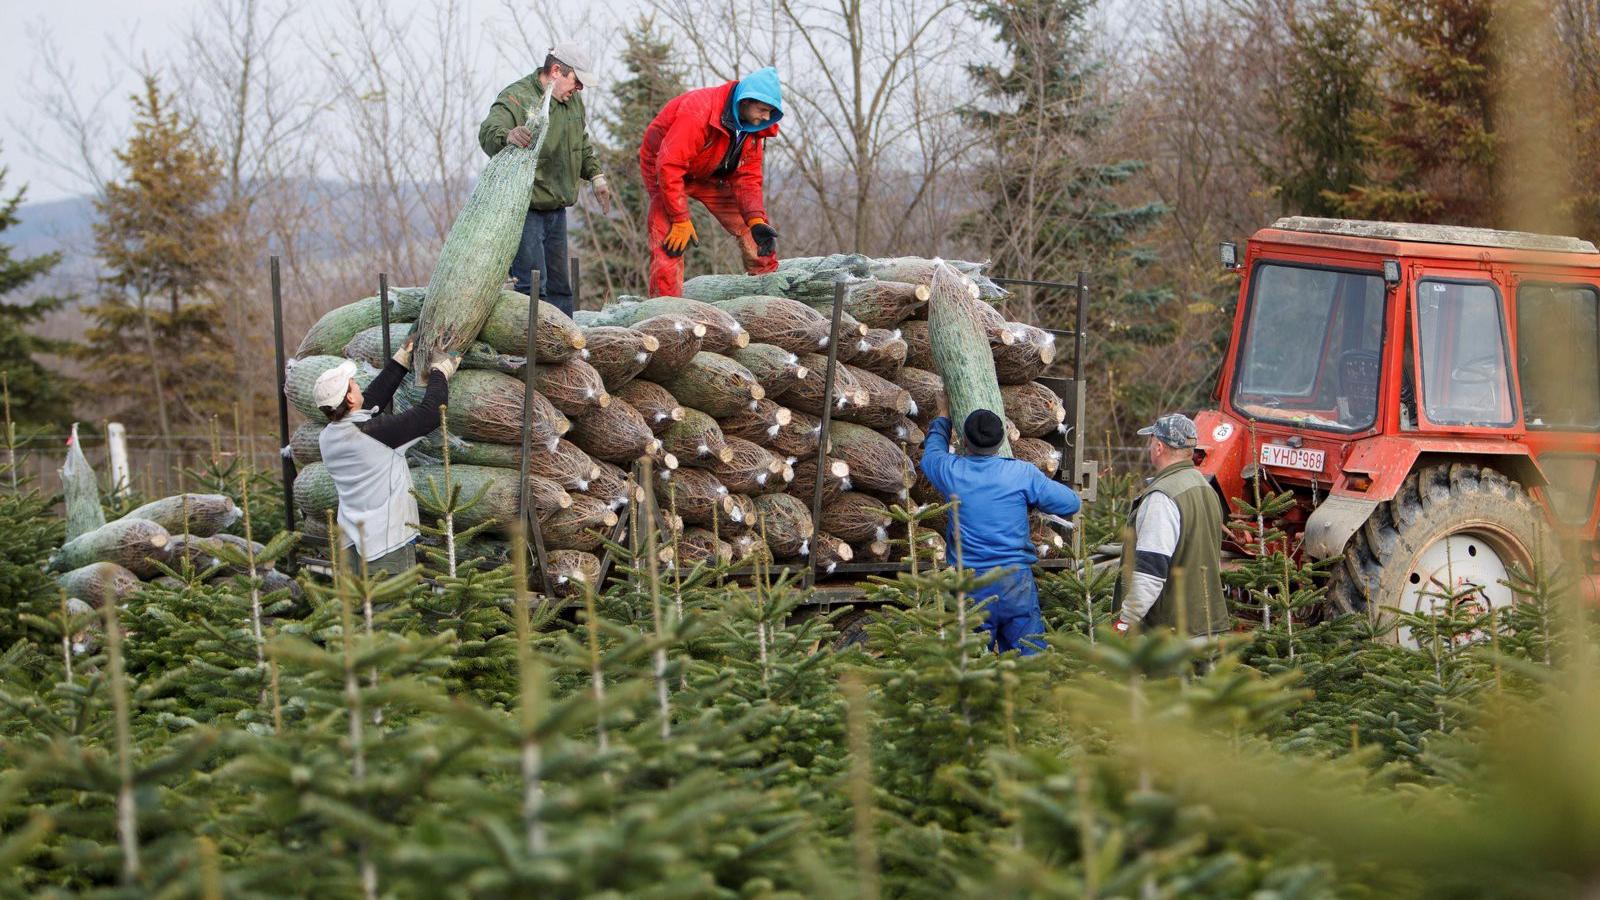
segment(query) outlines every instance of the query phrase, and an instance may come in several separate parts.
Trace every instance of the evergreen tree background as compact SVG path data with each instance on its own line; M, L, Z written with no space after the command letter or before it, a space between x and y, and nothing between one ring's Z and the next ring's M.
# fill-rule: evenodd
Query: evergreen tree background
M1384 36L1380 69L1386 93L1378 107L1359 116L1365 149L1371 161L1365 178L1339 198L1335 209L1350 217L1489 227L1497 224L1500 153L1493 122L1494 96L1492 15L1494 7L1488 0L1374 0L1371 7L1377 33Z
M1347 194L1364 181L1366 150L1362 142L1362 126L1373 122L1379 96L1374 82L1376 49L1362 7L1334 0L1315 6L1290 23L1292 60L1284 90L1267 95L1274 105L1286 155L1259 160L1266 178L1274 187L1287 213L1313 216L1339 215Z
M1023 0L1019 2L982 2L973 9L977 20L992 27L1007 56L1003 65L975 64L968 66L982 99L963 110L963 118L989 148L977 171L984 207L964 223L963 232L991 256L996 274L1071 283L1080 269L1089 273L1093 300L1090 305L1090 363L1107 374L1094 382L1101 408L1116 407L1135 421L1152 414L1155 390L1128 377L1140 352L1169 342L1176 333L1171 291L1150 279L1153 251L1140 240L1167 211L1161 202L1126 203L1130 181L1145 169L1138 159L1097 159L1094 152L1114 122L1118 106L1104 96L1102 73L1089 40L1087 18L1095 4L1081 0ZM1071 291L1022 291L1008 304L1008 316L1048 327L1072 327L1076 300Z
M125 169L123 179L109 184L95 207L100 216L94 227L96 250L107 271L81 354L96 377L96 395L114 406L110 413L133 429L156 429L168 443L180 428L205 426L212 415L229 415L234 393L217 382L218 373L234 371L223 315L216 296L220 277L229 264L225 229L232 212L217 199L223 173L216 153L162 89L154 75L145 76L143 93L133 96L136 113L133 135L116 156Z
M590 140L596 143L601 124L610 140L599 148L600 161L613 193L613 211L603 216L593 206L585 207L583 238L589 249L585 282L594 287L586 294L600 298L645 293L649 261L646 218L649 202L639 169L638 154L647 126L668 101L690 88L669 40L650 16L641 17L625 31L621 63L626 75L608 87L615 99L611 113L600 123L590 122ZM697 204L690 203L697 231L701 236L703 249L720 228Z
M22 431L43 426L65 430L72 421L74 381L40 362L40 355L62 355L71 351L71 343L44 337L31 332L45 316L63 307L72 297L41 295L23 303L12 296L51 272L62 260L60 251L29 257L15 257L13 245L0 242L0 370L6 377L12 417ZM0 235L20 222L18 211L26 195L26 185L0 202ZM7 168L0 168L0 196L4 196Z

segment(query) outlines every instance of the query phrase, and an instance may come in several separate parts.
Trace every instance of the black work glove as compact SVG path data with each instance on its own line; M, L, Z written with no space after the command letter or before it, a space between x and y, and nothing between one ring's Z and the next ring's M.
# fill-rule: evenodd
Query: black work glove
M771 225L763 220L752 225L750 231L756 245L758 256L765 257L774 256L776 252L776 241L779 235Z

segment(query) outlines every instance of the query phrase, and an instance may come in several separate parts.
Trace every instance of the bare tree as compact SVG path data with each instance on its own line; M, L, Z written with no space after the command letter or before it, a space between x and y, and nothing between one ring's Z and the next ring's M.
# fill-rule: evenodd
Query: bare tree
M695 69L708 78L730 80L763 65L777 65L784 74L787 128L768 152L786 164L820 244L863 252L890 251L888 238L921 213L937 191L937 177L948 165L950 144L934 136L940 124L953 124L954 98L930 89L931 69L942 67L941 78L960 78L958 47L972 44L970 36L961 33L958 0L907 0L895 3L842 2L723 0L713 9L696 0L652 0L653 7L690 52ZM920 172L935 178L908 192L896 173Z
M334 239L344 253L369 274L380 266L402 282L424 283L478 165L477 128L487 89L477 71L477 42L461 0L448 0L433 7L431 17L409 18L385 4L364 0L347 0L323 26L323 68L333 98L328 122L321 131L328 148L327 167L341 177L347 193L334 205L339 220Z
M217 151L223 166L222 202L235 212L226 236L234 264L224 275L225 302L234 347L235 379L244 422L253 422L270 409L263 386L271 383L272 348L263 338L263 304L259 302L270 249L283 255L300 244L314 221L313 192L317 162L314 132L319 110L317 87L307 79L292 37L306 17L292 0L226 0L203 7L187 32L178 66L180 95L190 115Z

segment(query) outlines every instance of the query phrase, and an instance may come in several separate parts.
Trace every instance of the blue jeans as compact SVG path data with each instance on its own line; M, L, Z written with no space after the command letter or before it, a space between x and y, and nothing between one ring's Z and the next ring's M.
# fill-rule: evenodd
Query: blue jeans
M1022 655L1034 655L1044 648L1042 636L1045 632L1035 580L1031 569L1027 567L1001 569L1005 574L972 593L974 603L988 600L986 607L987 616L982 628L990 633L990 647L1000 652L1015 649ZM998 570L991 569L987 574Z
M573 312L572 290L569 277L567 246L566 209L546 210L530 210L525 219L519 246L509 271L518 292L531 293L531 271L539 270L541 277L538 295L570 316Z

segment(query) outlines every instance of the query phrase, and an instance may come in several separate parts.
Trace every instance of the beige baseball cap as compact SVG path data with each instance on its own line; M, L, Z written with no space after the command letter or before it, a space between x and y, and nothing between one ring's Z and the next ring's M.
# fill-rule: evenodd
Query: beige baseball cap
M321 374L317 379L313 388L313 401L319 407L331 407L338 406L347 394L349 382L357 370L356 362L348 359Z
M593 68L593 61L590 54L575 44L569 42L558 44L548 51L548 55L552 56L561 63L574 69L577 78L581 85L587 87L595 85L595 74Z

